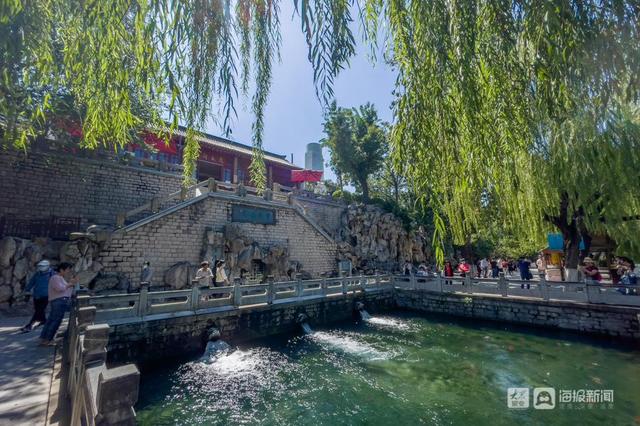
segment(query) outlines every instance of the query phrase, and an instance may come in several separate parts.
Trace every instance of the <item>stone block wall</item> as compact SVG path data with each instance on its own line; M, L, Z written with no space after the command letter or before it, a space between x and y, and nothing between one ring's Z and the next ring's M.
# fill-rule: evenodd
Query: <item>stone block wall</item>
M342 224L342 216L346 210L347 206L345 204L338 202L333 202L317 199L302 197L296 197L297 203L304 209L306 214L313 219L325 229L325 231L335 239L338 235Z
M276 210L276 225L270 225L233 222L262 247L277 245L288 247L290 260L301 261L304 270L316 275L336 270L336 244L326 238L294 209L286 205L271 203L257 203L251 200L238 197L218 196L214 193L196 200L180 209L160 216L143 225L130 229L126 228L113 234L111 242L100 252L98 260L106 272L119 272L127 275L134 288L139 284L139 276L143 262L149 261L154 272L151 285L163 285L163 272L178 262L186 261L195 266L200 263L205 231L212 229L216 232L223 232L225 225L231 224L231 213L233 204L241 204Z
M395 289L395 299L398 307L424 312L446 314L463 317L493 320L550 328L555 328L592 334L610 336L633 340L640 340L640 309L636 308L606 305L585 304L555 301L505 299L497 297L456 294L443 294L417 290L409 290Z
M83 226L90 224L113 224L118 212L130 210L146 203L156 196L166 195L180 189L181 179L179 175L118 164L107 160L100 160L77 158L72 156L33 151L26 154L13 151L0 151L0 191L3 195L0 199L0 217L7 215L16 215L24 219L37 219L52 216L81 217Z
M160 362L166 362L166 358L175 358L202 353L205 348L209 329L214 326L220 330L222 339L232 344L274 334L297 332L303 333L300 325L296 322L298 314L303 313L308 316L308 323L313 327L358 317L354 309L356 301L362 301L367 311L373 314L390 310L394 305L392 291L372 294L363 294L266 306L261 306L177 317L170 315L159 315L155 318L147 318L143 321L133 322L125 324L111 324L108 351L109 362L117 363L134 362L143 367Z

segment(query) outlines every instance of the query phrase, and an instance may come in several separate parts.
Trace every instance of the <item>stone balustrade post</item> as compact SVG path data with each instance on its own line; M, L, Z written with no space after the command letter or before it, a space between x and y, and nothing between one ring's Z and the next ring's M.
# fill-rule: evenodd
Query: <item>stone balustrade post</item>
M209 178L207 183L207 187L209 192L217 192L218 188L217 182L216 179L212 178Z
M327 280L325 275L322 279L321 286L321 293L325 298L327 294Z
M589 303L602 303L602 296L600 292L600 285L596 280L587 279L585 282L587 297Z
M241 306L242 300L242 293L240 284L238 281L234 280L234 306L238 307Z
M296 296L297 298L301 298L303 294L303 285L302 281L301 274L297 274L296 292Z
M272 304L275 299L275 284L273 280L274 279L272 279L268 281L267 295L267 302L270 306Z
M137 403L139 391L140 373L136 366L132 364L102 371L99 376L97 386L96 398L97 418L96 424L105 425L135 425L135 412L133 406Z
M75 298L77 307L85 307L90 305L90 301L91 297L88 294L87 290L83 288L76 291Z
M240 183L236 186L235 193L236 195L240 197L246 197L247 195L247 191L244 185Z
M347 294L347 280L351 279L348 277L343 277L341 281L342 289L343 296Z
M469 275L471 274L466 274L464 278L465 292L468 293L473 293L473 291L472 284L473 284L472 277Z
M119 228L123 227L125 225L126 219L126 214L124 213L118 213L116 217L116 227Z
M192 286L191 291L191 309L192 311L196 311L198 309L200 300L200 291L199 282L195 280L193 281L195 281Z
M381 281L380 276L378 272L376 272L374 278L374 282L375 282L374 286L376 290L382 289L381 288Z
M545 274L544 273L540 273L539 275L539 279L538 286L540 290L540 294L542 299L546 301L548 301L550 297L549 294L549 286L545 278Z
M409 277L410 277L410 288L413 290L417 290L417 281L415 276L412 272Z
M149 283L147 282L142 282L140 285L140 290L138 304L138 316L143 317L147 314L148 305L148 301Z
M282 192L281 191L281 185L279 183L275 182L272 184L273 192L278 193Z
M444 291L443 286L443 281L442 277L440 273L439 272L436 276L436 287L437 287L439 292L441 293Z
M150 209L152 213L155 213L159 211L160 209L161 199L158 197L153 197L150 203Z
M505 276L504 272L500 272L499 275L498 283L498 287L503 298L508 296L508 283L505 277Z
M93 324L96 316L96 306L87 306L78 308L77 313L77 317L76 319L79 332L83 332L89 324Z
M108 324L99 324L95 325L91 325L87 326L84 335L82 336L83 354L83 359L85 364L97 362L106 362L107 352L107 346L109 338L109 334L110 328Z

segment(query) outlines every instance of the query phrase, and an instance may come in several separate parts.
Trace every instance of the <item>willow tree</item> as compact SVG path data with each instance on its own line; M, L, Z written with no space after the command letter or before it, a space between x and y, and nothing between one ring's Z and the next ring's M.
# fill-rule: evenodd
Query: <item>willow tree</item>
M176 128L179 120L188 127L184 157L186 185L190 182L199 149L196 138L208 119L214 118L228 131L239 89L248 93L251 80L255 89L252 96L254 160L251 167L253 181L262 189L266 182L262 152L263 115L271 79L271 67L280 45L278 3L270 0L113 0L6 0L0 7L0 119L3 145L26 149L32 140L47 131L46 122L58 120L61 115L75 120L82 128L81 146L87 148L102 146L120 147L131 141L132 134L144 127L150 127L167 134ZM140 104L148 114L141 114ZM166 117L171 124L167 129Z
M357 13L370 46L384 43L385 55L398 72L394 113L393 151L397 163L407 162L407 175L435 213L435 243L440 248L448 231L459 242L482 225L480 211L487 199L494 203L505 227L537 239L553 225L563 231L570 267L575 265L576 234L608 233L633 254L640 251L632 236L638 232L639 169L632 163L638 160L637 102L640 85L640 0L293 0L305 39L319 99L326 104L332 97L333 81L355 51L351 14ZM195 136L208 117L218 117L227 129L239 88L246 92L253 82L253 145L252 179L260 188L266 184L261 156L263 114L271 79L271 63L279 57L279 2L275 0L4 0L0 6L0 111L4 141L22 147L40 130L41 123L60 108L56 98L68 99L83 128L82 146L126 143L132 131L147 123L163 128L161 117L170 117L174 128L179 119L189 126L185 153L186 177L190 175L198 150ZM136 113L134 97L154 106L148 123Z
M436 240L443 238L445 219L457 243L463 242L466 235L482 227L482 203L493 202L505 228L524 238L539 238L555 225L564 235L569 268L578 264L577 247L581 234L606 233L615 238L621 246L638 254L638 222L630 220L640 212L640 169L632 165L639 160L640 148L636 103L640 84L640 7L638 1L432 1L371 1L365 4L370 23L385 19L389 29L391 53L399 73L395 108L396 124L393 142L398 162L408 162L408 172L432 203L436 213Z

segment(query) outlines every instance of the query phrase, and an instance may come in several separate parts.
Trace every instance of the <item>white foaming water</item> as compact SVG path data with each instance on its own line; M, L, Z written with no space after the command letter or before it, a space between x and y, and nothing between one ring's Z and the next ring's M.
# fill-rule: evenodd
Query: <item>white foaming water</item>
M230 346L226 342L219 340L213 342L208 342L203 355L203 360L206 360L218 356L221 352L229 350Z
M309 335L313 333L313 331L308 323L304 322L306 323L302 323L301 326L305 334Z
M339 350L346 353L362 357L371 360L383 360L391 358L394 354L385 352L376 349L367 343L361 342L349 336L342 336L327 332L315 332L308 337L327 349Z
M411 328L409 324L403 321L397 319L380 317L371 317L366 319L363 317L364 320L368 323L379 326L387 328L391 328L401 330L408 330Z
M260 367L264 365L265 361L260 355L260 353L254 350L243 351L238 349L234 351L222 353L217 357L215 359L211 366L218 375L226 376L259 375Z
M371 317L369 313L365 310L363 309L359 311L361 316L362 320L367 321L371 319Z

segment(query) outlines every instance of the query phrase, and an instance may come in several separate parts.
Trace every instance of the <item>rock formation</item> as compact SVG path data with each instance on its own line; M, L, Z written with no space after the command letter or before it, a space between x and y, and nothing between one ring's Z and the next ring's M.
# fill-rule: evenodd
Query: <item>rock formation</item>
M290 259L288 247L280 245L262 246L256 241L244 233L240 226L232 223L225 226L224 233L225 257L227 266L232 277L237 277L241 276L241 272L251 272L255 265L261 267L263 278L272 275L275 280L289 279L288 271L299 272L300 263Z
M354 268L362 270L367 273L376 270L399 270L405 262L421 263L427 261L430 256L430 243L422 231L407 231L396 216L372 205L366 205L358 203L349 205L342 217L342 225L339 233L338 252L338 260L350 260Z
M24 289L27 283L36 271L36 264L43 259L49 260L54 269L61 262L68 262L75 265L74 269L79 279L80 285L100 293L109 290L126 290L129 282L123 274L101 274L102 265L94 260L101 248L104 242L92 234L75 233L70 235L70 241L57 241L46 238L36 238L32 240L6 236L0 240L0 308L21 306L25 304Z

